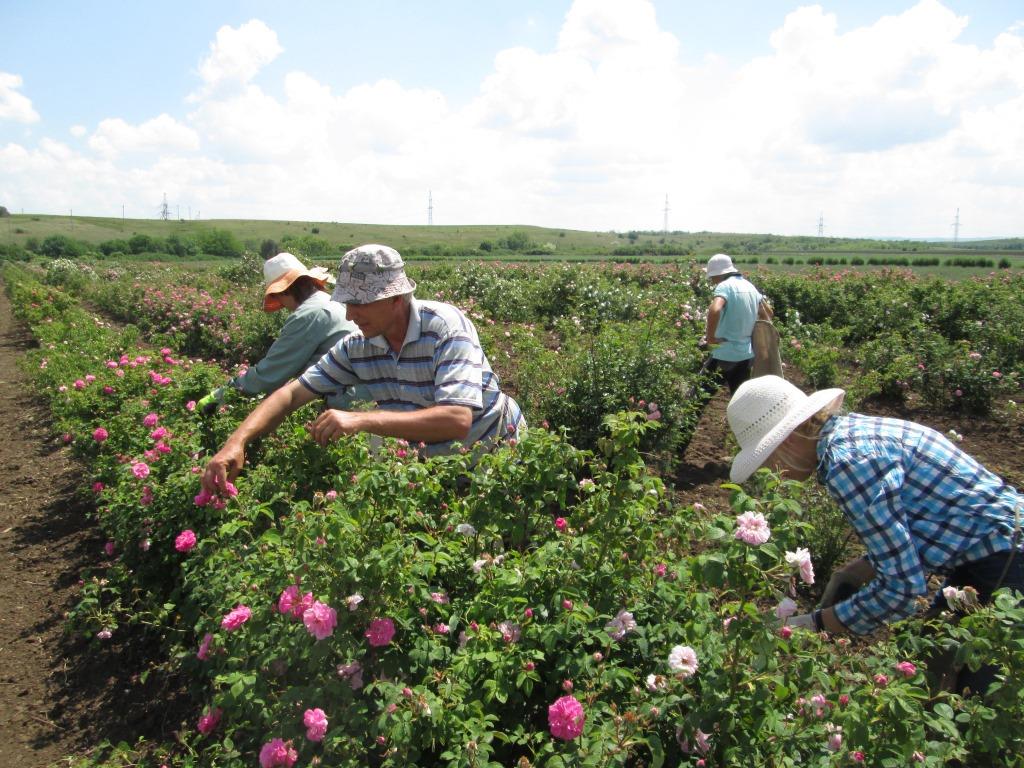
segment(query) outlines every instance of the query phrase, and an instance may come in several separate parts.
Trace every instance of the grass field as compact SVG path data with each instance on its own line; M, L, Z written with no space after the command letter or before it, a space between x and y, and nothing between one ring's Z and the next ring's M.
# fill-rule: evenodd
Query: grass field
M15 214L0 219L0 242L25 246L53 235L63 235L94 245L139 234L162 239L176 233L180 238L194 238L213 229L228 230L250 250L257 250L266 239L279 243L289 238L315 237L327 242L336 253L366 242L383 242L407 253L411 260L436 260L424 251L437 246L475 252L473 258L508 261L599 261L614 258L656 262L673 261L702 261L715 252L727 252L742 260L758 259L758 265L747 268L806 272L817 268L806 264L784 265L780 262L788 256L802 262L811 256L826 258L879 257L938 257L943 263L952 258L987 258L996 263L1006 258L1015 270L1024 268L1024 240L973 241L955 248L949 243L781 236L756 234L694 232L596 232L511 225L419 226L274 220L167 220ZM988 273L990 268L938 267L913 267L915 273L955 278ZM534 253L512 252L499 246L509 236L525 237ZM884 267L831 265L822 268L833 271L844 269L878 269ZM641 250L670 249L670 255L654 255ZM479 250L484 242L494 246L493 251ZM168 256L159 260L180 262L177 257ZM770 256L776 264L764 263Z

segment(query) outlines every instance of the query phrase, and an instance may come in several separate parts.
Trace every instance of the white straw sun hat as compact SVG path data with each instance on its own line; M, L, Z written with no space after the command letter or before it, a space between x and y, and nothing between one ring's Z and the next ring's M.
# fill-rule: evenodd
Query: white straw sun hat
M282 252L264 262L263 268L265 289L263 307L266 312L275 312L283 307L278 294L287 290L296 279L303 276L311 277L321 289L331 279L329 273L325 268L317 267L309 269L293 254L286 252Z
M792 384L777 376L767 375L745 381L737 390L727 406L728 423L740 446L740 452L733 460L730 477L733 482L741 483L762 466L775 449L802 423L827 406L840 406L845 395L845 390L838 388L824 389L808 396Z
M708 278L732 274L739 274L731 259L727 254L719 253L710 257L705 268L706 273Z

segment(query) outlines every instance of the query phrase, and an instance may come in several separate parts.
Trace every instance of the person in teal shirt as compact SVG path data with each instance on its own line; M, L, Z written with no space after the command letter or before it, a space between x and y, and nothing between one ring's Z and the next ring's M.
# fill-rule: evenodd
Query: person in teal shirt
M713 347L705 370L713 375L714 385L708 396L725 380L730 390L733 395L739 386L750 378L752 361L755 354L750 340L757 319L768 320L772 319L772 311L766 300L753 284L743 277L727 254L715 254L707 262L706 273L715 290L707 314L705 339L701 343Z
M332 300L325 290L329 272L322 268L307 269L292 253L281 253L265 261L263 310L274 313L282 308L289 310L290 314L264 358L200 400L198 404L204 416L213 413L222 401L229 386L246 395L266 394L274 391L312 366L340 339L359 328L346 318L346 306ZM348 409L354 399L368 399L367 393L351 387L328 398L328 407Z

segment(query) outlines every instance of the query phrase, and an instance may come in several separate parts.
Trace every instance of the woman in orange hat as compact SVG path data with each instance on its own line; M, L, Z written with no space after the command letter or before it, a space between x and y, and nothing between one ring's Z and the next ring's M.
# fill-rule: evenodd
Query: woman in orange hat
M281 253L264 262L264 292L263 309L268 312L276 312L283 308L291 312L278 336L263 359L200 400L198 404L204 416L214 412L223 399L228 386L248 395L272 392L316 363L338 340L357 329L357 325L346 319L346 307L332 300L324 288L330 279L328 271L320 267L308 269L291 253ZM357 394L350 390L328 404L332 407L347 407Z

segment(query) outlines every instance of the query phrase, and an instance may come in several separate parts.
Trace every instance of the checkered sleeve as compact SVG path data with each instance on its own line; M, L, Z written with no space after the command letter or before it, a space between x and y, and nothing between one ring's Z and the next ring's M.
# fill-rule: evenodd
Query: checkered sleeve
M435 384L434 403L439 404L466 406L478 411L483 408L483 386L482 381L483 353L481 348L468 334L455 333L438 344L434 356Z
M851 598L835 605L836 617L852 631L858 634L867 634L885 624L911 615L915 609L915 598L927 592L926 572L919 556L903 510L900 495L904 480L904 471L898 458L882 450L846 456L832 463L826 477L826 484L865 546L876 575L872 581Z

